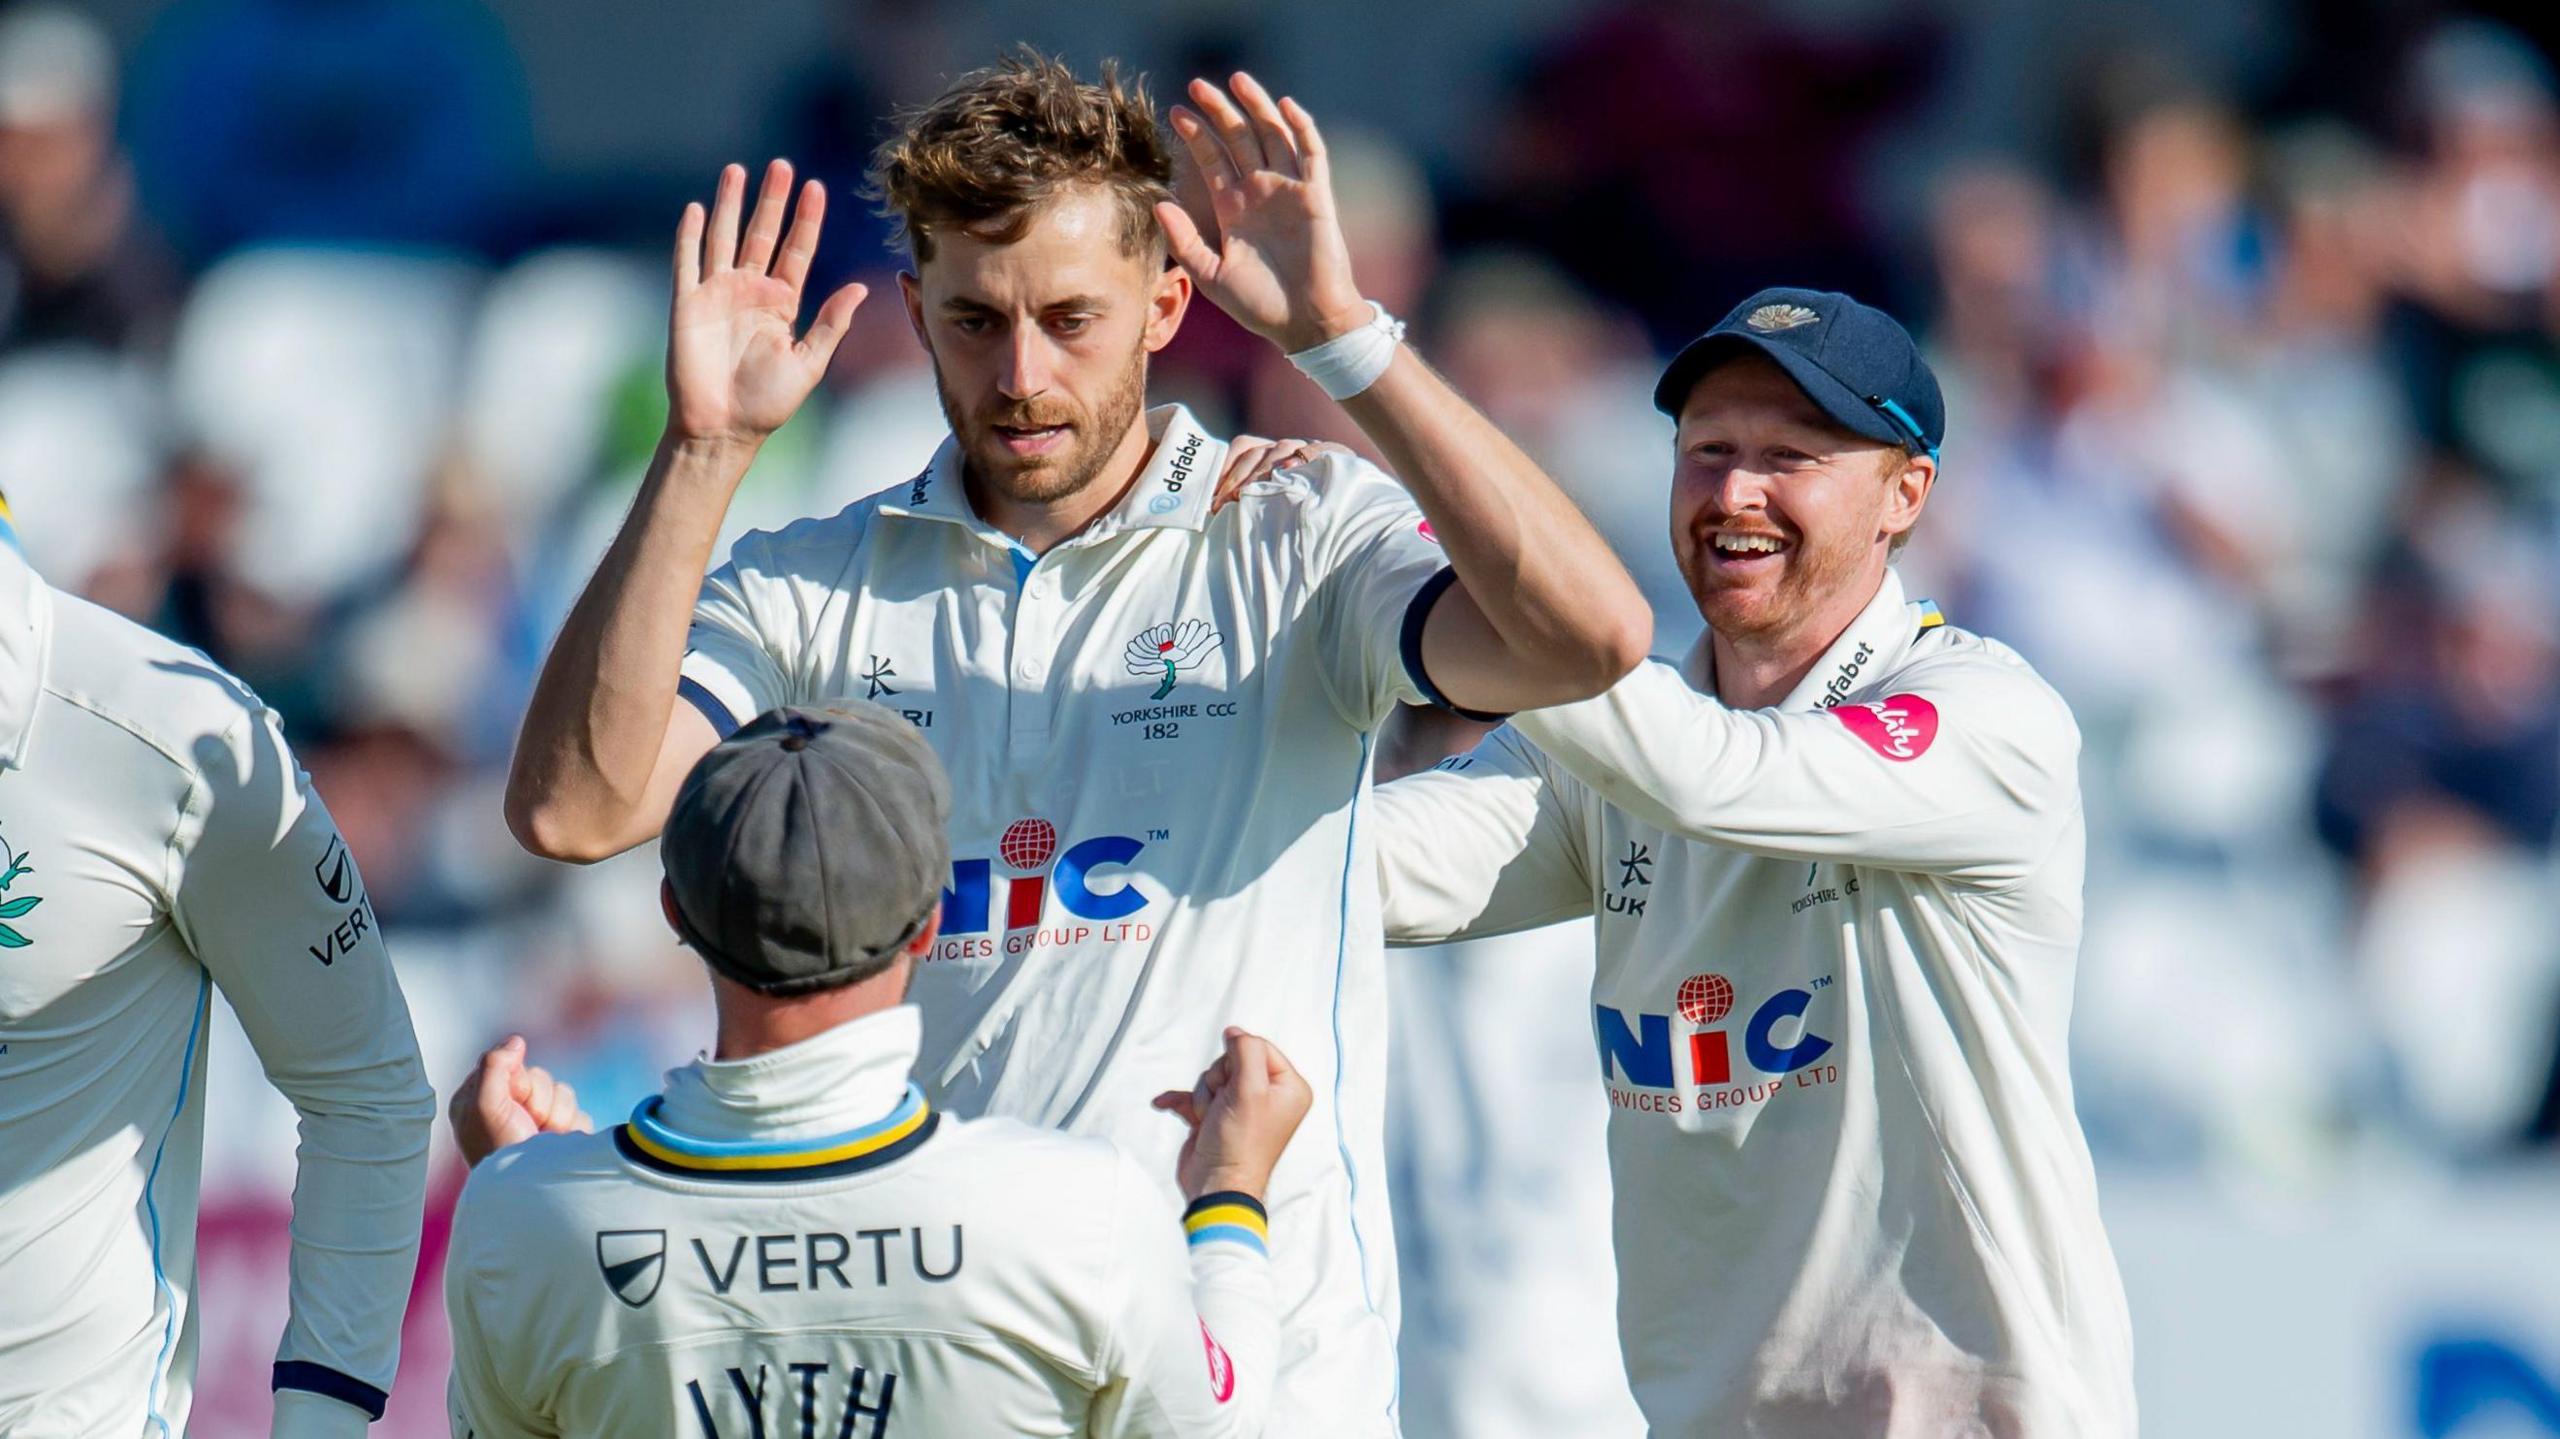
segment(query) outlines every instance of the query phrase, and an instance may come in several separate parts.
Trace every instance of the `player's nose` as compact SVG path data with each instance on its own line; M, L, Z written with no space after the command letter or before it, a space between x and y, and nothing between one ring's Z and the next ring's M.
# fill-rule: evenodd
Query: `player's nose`
M1053 369L1044 338L1035 327L1019 327L1007 349L998 382L1001 390L1010 399L1022 399L1039 394L1050 388Z
M1707 483L1707 508L1712 517L1725 517L1766 510L1770 496L1770 475L1746 464L1734 464L1715 474Z

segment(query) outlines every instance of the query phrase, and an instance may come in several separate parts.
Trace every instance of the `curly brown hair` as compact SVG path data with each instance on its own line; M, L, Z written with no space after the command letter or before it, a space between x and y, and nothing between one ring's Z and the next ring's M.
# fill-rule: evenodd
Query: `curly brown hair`
M931 258L935 233L947 227L991 243L1009 243L1024 234L1037 207L1065 187L1089 185L1106 187L1121 208L1121 240L1131 255L1163 244L1152 206L1172 198L1172 157L1142 77L1124 83L1117 62L1105 60L1097 83L1082 82L1064 62L1025 45L993 66L967 73L931 103L900 112L897 131L872 155L866 193L897 226L897 240L919 262Z

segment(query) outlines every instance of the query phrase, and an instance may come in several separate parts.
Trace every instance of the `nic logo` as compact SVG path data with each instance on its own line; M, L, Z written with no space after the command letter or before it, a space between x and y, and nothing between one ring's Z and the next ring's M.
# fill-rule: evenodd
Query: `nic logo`
M1125 877L1097 874L1133 864L1146 842L1126 835L1095 835L1060 850L1057 828L1047 819L1023 818L1010 824L1000 838L998 862L983 857L956 859L943 899L943 934L954 938L994 933L993 904L1000 860L1005 894L1001 933L1039 929L1053 888L1059 905L1077 919L1106 923L1102 939L1145 938L1126 925L1109 925L1133 916L1148 906L1149 897ZM1093 937L1070 929L1049 937L1062 941ZM939 957L969 957L969 953L992 953L991 949L941 952Z
M1694 1089L1697 1108L1766 1099L1779 1085L1756 1077L1727 1097L1704 1092L1735 1083L1730 1035L1722 1023L1735 1011L1736 991L1728 977L1710 973L1690 976L1679 984L1674 1003L1680 1042L1675 1044L1675 1014L1627 1013L1610 1005L1595 1005L1595 1031L1604 1073L1620 1106L1678 1113L1683 1106L1677 1094L1664 1104L1630 1102L1617 1085L1653 1090ZM1833 1048L1832 1042L1802 1025L1817 990L1829 987L1832 978L1822 975L1806 987L1781 990L1759 1003L1742 1027L1743 1058L1759 1077L1797 1076L1798 1085L1836 1080L1836 1066L1815 1067ZM1791 1026L1794 1038L1781 1042L1779 1030Z

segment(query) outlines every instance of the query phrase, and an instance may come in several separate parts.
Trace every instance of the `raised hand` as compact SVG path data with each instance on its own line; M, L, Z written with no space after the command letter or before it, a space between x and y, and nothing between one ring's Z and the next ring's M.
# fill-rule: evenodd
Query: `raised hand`
M540 1067L526 1064L526 1043L522 1036L511 1036L484 1053L480 1064L456 1091L449 1104L448 1119L467 1165L475 1166L490 1153L542 1133L593 1132L593 1120L579 1107L574 1090Z
M777 158L768 165L752 216L740 227L746 182L743 166L724 167L708 218L700 202L688 203L676 234L668 361L671 432L680 440L755 444L787 421L819 382L867 289L851 283L825 299L804 336L795 341L793 332L810 263L816 251L825 210L825 188L813 179L802 186L787 237L782 226L794 174L788 162Z
M1229 1189L1261 1198L1267 1191L1272 1170L1312 1103L1312 1088L1275 1045L1263 1038L1231 1025L1224 1032L1222 1054L1202 1073L1191 1091L1166 1091L1151 1106L1181 1118L1191 1130L1177 1156L1177 1182L1189 1198Z
M1367 323L1372 314L1353 281L1349 252L1335 210L1325 146L1312 117L1292 99L1274 100L1252 76L1240 72L1231 79L1231 94L1204 80L1193 80L1187 91L1197 108L1175 105L1170 116L1202 179L1210 213L1199 218L1176 203L1156 206L1176 261L1188 271L1198 289L1245 327L1294 353Z
M1212 501L1212 514L1236 502L1245 488L1271 478L1276 473L1297 467L1325 455L1355 455L1349 447L1331 442L1290 439L1272 440L1250 435L1239 435L1230 441L1225 464Z

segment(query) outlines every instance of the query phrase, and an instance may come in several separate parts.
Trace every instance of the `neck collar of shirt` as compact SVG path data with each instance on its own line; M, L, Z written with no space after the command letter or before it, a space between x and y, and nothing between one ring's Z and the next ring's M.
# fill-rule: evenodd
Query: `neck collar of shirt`
M1918 634L1941 623L1936 606L1928 601L1908 602L1898 574L1888 566L1876 594L1827 649L1793 690L1774 707L1781 710L1829 709L1837 705L1869 677L1896 663ZM1715 693L1711 629L1701 634L1682 669L1692 685L1703 693Z
M1154 528L1200 529L1206 524L1227 446L1209 435L1183 405L1162 406L1147 412L1147 426L1153 448L1143 469L1119 502L1066 544L1087 541L1124 530ZM958 523L1001 545L1012 541L986 525L969 504L961 477L962 461L957 438L946 438L925 470L882 500L877 513Z
M921 1019L915 1006L901 1005L835 1027L794 1044L741 1060L703 1059L669 1072L663 1093L643 1105L658 1125L690 1140L721 1142L825 1140L875 1123L901 1109L911 1090L910 1073L920 1048Z
M0 539L0 768L14 768L20 763L28 743L47 668L52 625L50 591L13 543Z

